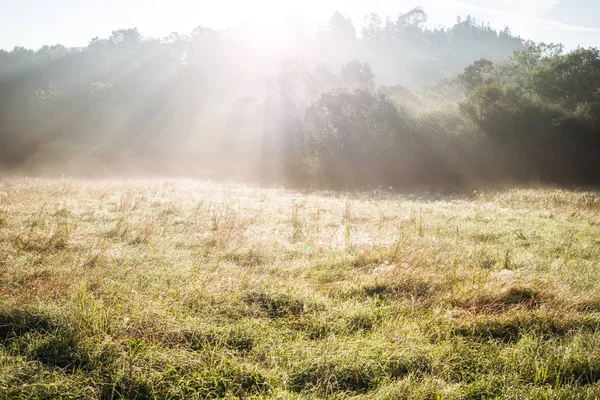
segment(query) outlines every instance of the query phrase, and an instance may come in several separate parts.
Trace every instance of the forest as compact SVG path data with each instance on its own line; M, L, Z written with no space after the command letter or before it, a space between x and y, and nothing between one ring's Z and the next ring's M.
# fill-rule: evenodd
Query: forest
M277 47L257 42L243 29L221 31L199 26L190 34L175 33L163 38L144 37L137 29L116 30L107 38L92 38L87 47L44 46L36 51L20 47L0 52L0 168L7 173L99 177L118 174L202 177L303 187L356 188L519 183L539 182L566 186L600 184L600 51L596 48L565 49L561 44L535 43L513 35L509 28L499 31L467 15L450 27L428 28L425 10L417 8L393 18L369 14L360 33L351 19L336 11L327 23L313 30L300 20L285 21L286 31Z

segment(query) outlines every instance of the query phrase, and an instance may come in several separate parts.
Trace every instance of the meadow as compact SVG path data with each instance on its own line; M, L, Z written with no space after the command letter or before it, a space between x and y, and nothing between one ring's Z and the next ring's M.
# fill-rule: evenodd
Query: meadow
M600 192L549 188L521 188L450 193L374 191L368 192L310 192L180 180L100 181L9 178L0 180L0 399L203 399L207 398L346 399L595 399L600 397Z

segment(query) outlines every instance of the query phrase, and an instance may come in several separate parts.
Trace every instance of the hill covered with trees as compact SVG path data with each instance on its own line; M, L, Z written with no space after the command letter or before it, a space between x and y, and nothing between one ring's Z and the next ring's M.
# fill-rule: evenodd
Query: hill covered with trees
M499 32L468 17L447 28L427 29L425 12L418 8L392 19L369 14L359 34L351 20L336 11L327 25L313 31L300 21L290 20L278 46L257 41L243 29L223 32L200 26L187 36L175 33L161 39L143 37L136 29L114 31L109 38L93 38L86 48L44 47L36 51L20 48L0 52L0 167L11 172L102 176L117 173L179 175L237 179L308 186L355 187L538 181L566 184L600 184L600 129L600 53L595 47L567 52L559 45L538 44L513 36L508 28Z

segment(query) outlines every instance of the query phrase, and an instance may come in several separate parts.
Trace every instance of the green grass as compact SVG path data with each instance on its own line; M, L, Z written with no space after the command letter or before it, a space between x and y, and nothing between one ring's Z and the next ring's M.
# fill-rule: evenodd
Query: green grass
M61 398L144 399L230 398L517 399L600 398L600 192L550 189L518 189L465 194L313 193L183 181L100 181L5 179L0 181L0 398L39 399Z

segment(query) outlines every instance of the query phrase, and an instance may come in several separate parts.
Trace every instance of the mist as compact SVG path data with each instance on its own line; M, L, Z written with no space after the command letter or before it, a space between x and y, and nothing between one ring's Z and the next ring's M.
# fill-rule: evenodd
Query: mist
M425 0L438 8L401 10L391 16L369 13L357 21L357 8L391 6L393 1L345 2L353 14L332 10L325 23L307 24L309 15L275 18L276 12L301 8L313 16L329 9L326 2L222 1L212 5L196 0L58 1L6 2L4 31L17 42L37 43L42 34L79 43L85 32L107 31L79 48L50 43L36 50L18 47L0 54L0 399L432 399L600 399L600 48L572 46L572 41L600 36L595 0L568 2L536 0ZM494 18L491 26L478 15L460 15L448 26L431 25L447 9L470 10ZM529 40L526 27L534 28L534 37L564 33L565 44ZM214 24L182 29L194 17ZM155 37L171 24L183 27L178 33ZM257 21L240 24L236 15L257 14ZM108 31L132 19L146 25ZM517 26L498 29L502 17ZM229 25L214 16L221 12L230 18Z
M428 28L426 10L417 8L390 18L371 13L359 24L341 12L334 12L326 25L309 25L300 17L290 17L278 22L279 30L264 31L249 25L231 31L199 26L191 32L175 33L163 38L151 38L134 28L115 31L107 38L92 38L85 48L68 48L57 44L34 50L17 47L10 52L0 50L0 165L4 174L59 175L98 177L130 175L197 177L313 187L355 187L456 184L506 181L587 184L600 181L595 154L599 147L597 130L600 65L597 48L566 51L560 46L535 43L513 35L508 27L500 32L470 16L458 17L454 26ZM585 84L564 84L569 80Z

